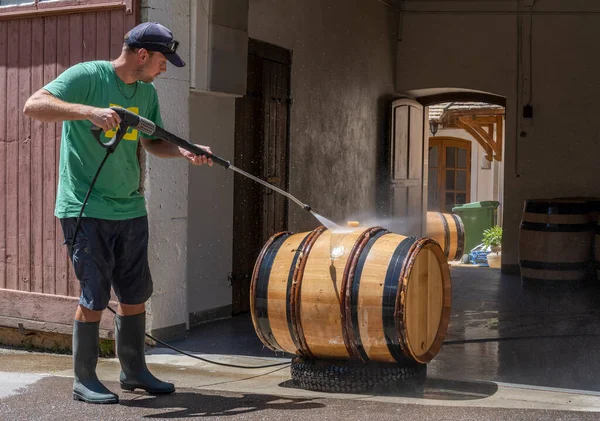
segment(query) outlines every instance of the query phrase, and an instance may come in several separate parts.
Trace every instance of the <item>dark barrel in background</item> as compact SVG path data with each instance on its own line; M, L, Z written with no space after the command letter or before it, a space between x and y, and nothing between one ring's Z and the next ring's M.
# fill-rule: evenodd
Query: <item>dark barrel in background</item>
M523 282L543 282L550 281L565 282L582 281L589 275L591 248L593 238L593 226L590 222L590 206L588 202L583 200L555 199L538 199L525 201L519 236L519 264Z

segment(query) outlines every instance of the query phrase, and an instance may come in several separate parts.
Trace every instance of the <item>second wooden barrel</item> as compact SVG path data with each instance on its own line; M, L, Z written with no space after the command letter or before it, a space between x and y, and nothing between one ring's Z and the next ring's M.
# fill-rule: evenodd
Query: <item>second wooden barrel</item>
M519 264L523 281L580 281L585 279L589 272L590 253L593 233L592 226L589 221L589 206L587 202L575 200L526 200L524 207L519 237Z
M438 242L442 248L448 260L457 260L461 259L464 252L465 234L464 227L461 219L458 215L438 212L427 212L427 228L426 235L432 238Z
M313 231L298 234L280 233L272 237L263 248L254 268L250 296L252 318L257 335L268 348L311 358L370 360L384 362L427 363L438 353L446 333L450 316L451 282L447 260L438 244L430 238L405 237L379 227L359 228L336 233L321 227Z

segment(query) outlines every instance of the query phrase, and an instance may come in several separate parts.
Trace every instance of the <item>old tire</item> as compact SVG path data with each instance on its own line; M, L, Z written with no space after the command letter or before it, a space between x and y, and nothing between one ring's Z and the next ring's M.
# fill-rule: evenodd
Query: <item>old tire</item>
M421 389L425 380L427 368L426 364L391 364L371 362L364 363L351 361L315 360L295 357L291 365L291 377L296 386L308 390L324 392L347 393L357 393L382 390L388 391L395 390L411 390L416 391Z

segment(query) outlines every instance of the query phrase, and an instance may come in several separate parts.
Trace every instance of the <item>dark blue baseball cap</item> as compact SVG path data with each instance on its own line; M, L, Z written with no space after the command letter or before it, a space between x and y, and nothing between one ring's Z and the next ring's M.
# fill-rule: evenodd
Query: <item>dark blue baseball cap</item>
M161 52L175 67L184 67L185 63L176 52L180 42L173 39L172 32L164 26L156 22L145 22L131 29L125 36L125 44L133 48L143 48L149 51Z

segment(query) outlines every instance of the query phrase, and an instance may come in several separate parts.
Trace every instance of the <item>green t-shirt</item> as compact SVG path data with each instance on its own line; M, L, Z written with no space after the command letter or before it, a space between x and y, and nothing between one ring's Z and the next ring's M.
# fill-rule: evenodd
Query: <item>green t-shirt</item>
M128 85L118 78L111 63L107 61L93 61L75 65L64 72L56 79L43 88L56 97L67 102L83 104L100 108L118 106L129 110L152 121L162 127L158 97L154 85L138 81L134 84ZM144 197L140 192L140 168L137 156L137 150L140 133L130 127L128 132L106 162L95 184L82 216L113 220L121 220L139 217L147 214ZM63 123L60 154L58 190L55 209L55 214L58 218L77 217L92 180L107 151L96 142L90 130L93 123L87 120L67 121ZM104 133L103 144L114 137L115 131Z

